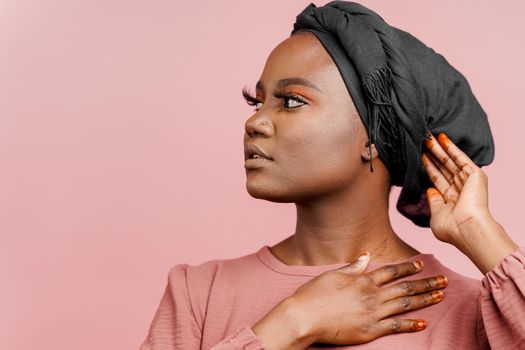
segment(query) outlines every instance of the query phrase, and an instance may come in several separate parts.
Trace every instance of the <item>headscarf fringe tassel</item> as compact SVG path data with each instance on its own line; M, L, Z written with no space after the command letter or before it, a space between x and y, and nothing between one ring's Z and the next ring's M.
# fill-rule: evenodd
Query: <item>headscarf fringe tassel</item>
M369 140L368 144L370 156L370 171L373 172L373 161L371 145L375 144L379 128L385 133L393 136L386 139L396 140L399 136L398 127L395 114L393 112L391 97L392 85L392 73L389 66L385 65L363 76L363 83L368 102L368 109L370 118L368 128ZM396 153L394 145L385 145L393 148L390 150Z

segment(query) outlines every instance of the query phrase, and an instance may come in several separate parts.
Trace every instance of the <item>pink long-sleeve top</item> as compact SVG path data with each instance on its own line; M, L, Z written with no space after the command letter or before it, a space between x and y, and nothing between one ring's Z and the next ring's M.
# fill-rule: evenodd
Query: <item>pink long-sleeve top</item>
M238 350L242 349L257 350L264 349L262 342L250 328L283 299L293 294L298 287L321 273L348 265L344 263L316 266L286 265L275 257L266 244L256 252L233 259L208 261L196 266L185 264L178 264L169 271L167 285L141 350ZM496 350L525 349L525 246L507 256L480 280L467 277L457 273L443 265L431 254L420 254L396 263L418 259L424 261L424 269L419 273L392 281L389 285L408 279L418 279L443 274L447 276L449 283L445 290L445 297L440 303L401 314L400 318L420 318L428 321L427 329L421 331L387 335L364 344L336 347L340 349L398 350L413 349L489 349ZM321 349L332 348L314 343L307 349ZM385 264L370 263L367 272Z

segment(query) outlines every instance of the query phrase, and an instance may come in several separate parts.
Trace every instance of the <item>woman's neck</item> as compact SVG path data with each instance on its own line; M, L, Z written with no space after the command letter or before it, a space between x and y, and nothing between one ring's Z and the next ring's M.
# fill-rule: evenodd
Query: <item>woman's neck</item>
M296 230L294 234L270 248L273 254L284 263L290 265L326 265L353 261L363 251L370 251L372 262L385 263L409 258L420 253L398 237L392 228L388 214L388 196L361 192L361 196L345 194L341 193L305 203L296 203L297 213Z

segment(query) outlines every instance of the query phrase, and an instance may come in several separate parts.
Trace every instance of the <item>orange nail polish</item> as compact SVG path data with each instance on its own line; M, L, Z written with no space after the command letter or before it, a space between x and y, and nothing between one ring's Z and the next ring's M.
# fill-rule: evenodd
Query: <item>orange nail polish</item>
M436 278L438 282L439 287L441 288L445 287L448 283L448 281L447 277L443 275L444 276L439 276Z
M428 323L424 320L418 320L417 323L417 328L420 329L426 328L427 324Z
M431 187L427 189L427 197L429 197L429 198L438 194L439 194L439 191L433 187Z
M444 293L440 290L434 290L431 294L434 300L437 301L441 300L443 297Z
M451 140L443 133L441 133L438 135L438 139L441 143L445 144Z

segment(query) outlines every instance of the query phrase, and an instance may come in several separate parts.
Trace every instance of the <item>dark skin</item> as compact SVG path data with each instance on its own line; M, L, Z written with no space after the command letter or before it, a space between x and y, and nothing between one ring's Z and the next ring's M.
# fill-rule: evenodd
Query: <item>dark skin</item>
M370 159L367 133L335 64L317 39L310 33L299 33L281 42L271 53L262 72L254 100L257 100L255 113L246 121L245 144L256 144L274 159L265 161L259 168L246 170L246 189L253 197L278 202L295 202L297 210L296 233L270 248L275 257L289 265L322 265L353 262L343 268L323 273L298 288L292 296L282 301L252 327L267 349L303 349L315 342L338 345L361 344L392 333L420 331L426 327L426 321L403 319L400 313L437 304L444 295L440 291L448 284L445 275L387 285L399 278L418 273L423 267L415 263L392 264L364 273L370 260L382 264L411 258L419 252L399 238L392 228L388 215L388 172L373 146L374 172L370 172ZM491 216L488 208L486 175L443 134L429 140L422 161L435 186L427 191L431 213L431 228L436 238L454 245L472 260L482 273L486 273L518 247ZM295 81L284 87L277 87L279 80L291 78L308 79L310 87ZM368 252L363 261L357 263L356 258L364 251Z
M251 196L276 202L295 202L297 210L297 222L294 234L271 248L273 254L288 265L321 265L352 261L365 249L371 253L372 261L380 263L408 258L420 252L401 240L392 229L388 214L388 172L377 156L377 152L373 146L374 172L370 173L368 141L367 133L337 68L319 42L308 33L301 33L281 43L271 54L259 80L265 89L257 89L257 98L265 103L246 123L245 142L253 142L265 150L275 160L266 167L247 171L246 189ZM283 98L273 97L274 87L278 79L300 77L313 82L321 90L301 85L291 85L277 92L300 95L308 104L293 101L287 101L296 108L283 109ZM266 120L265 126L259 124Z

